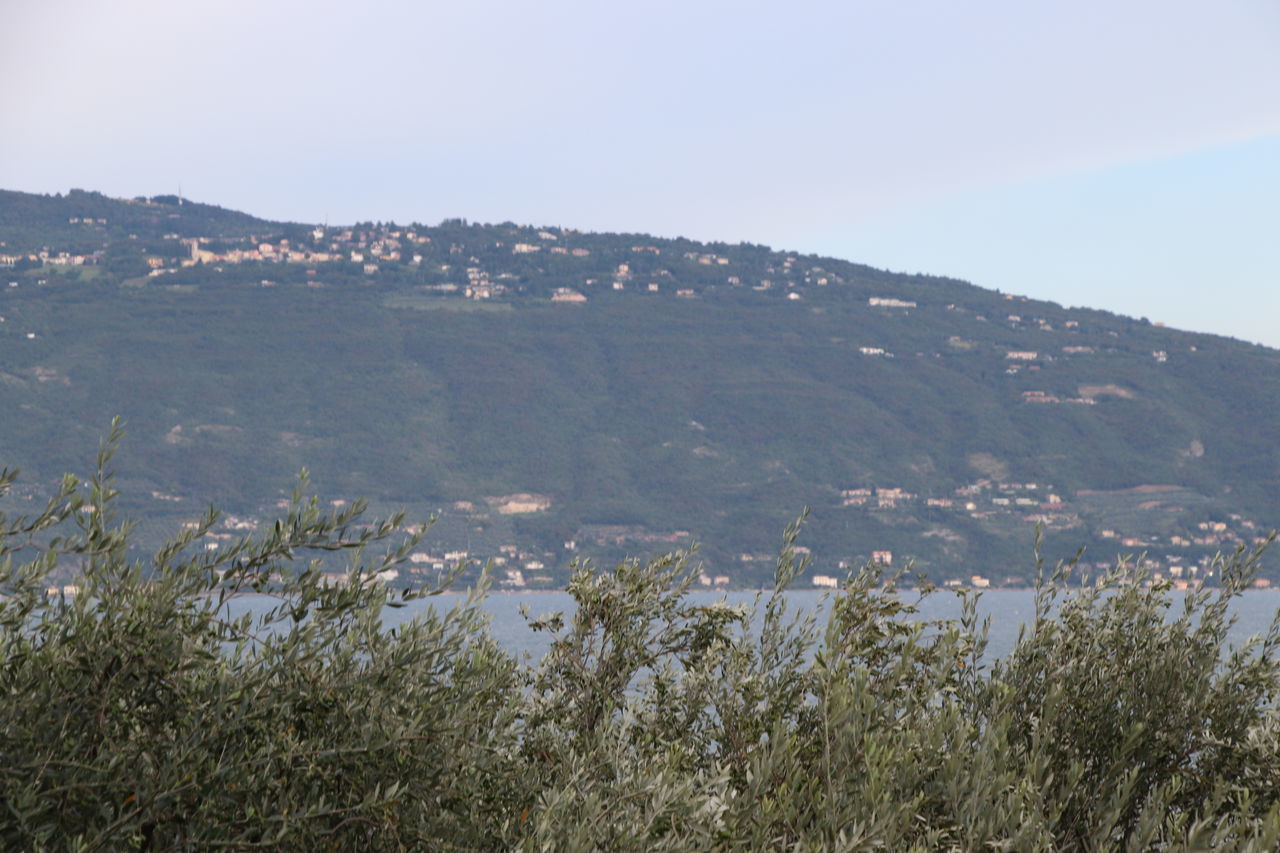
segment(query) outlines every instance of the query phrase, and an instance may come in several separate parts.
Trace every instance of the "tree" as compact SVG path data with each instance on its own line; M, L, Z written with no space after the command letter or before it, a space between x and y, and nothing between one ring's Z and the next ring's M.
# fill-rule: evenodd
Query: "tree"
M286 845L299 849L393 849L430 840L450 846L475 846L479 815L512 794L493 780L517 779L487 747L512 724L515 665L482 631L473 599L448 613L432 613L394 631L385 631L379 615L443 587L391 593L375 576L398 562L417 541L412 535L371 561L364 549L397 537L399 516L357 527L362 505L327 515L298 487L288 514L256 535L214 552L195 547L218 518L213 510L162 548L149 564L125 562L130 525L116 522L110 460L120 433L114 429L99 454L98 474L86 485L69 476L44 510L30 518L0 518L0 550L8 560L0 577L3 703L0 840L9 849L57 848L98 849ZM48 579L60 560L74 560L81 568L78 595L49 594ZM328 585L317 561L298 562L307 552L350 555L344 581ZM227 603L249 590L265 597L251 612L234 617ZM0 491L13 484L14 472L4 471Z

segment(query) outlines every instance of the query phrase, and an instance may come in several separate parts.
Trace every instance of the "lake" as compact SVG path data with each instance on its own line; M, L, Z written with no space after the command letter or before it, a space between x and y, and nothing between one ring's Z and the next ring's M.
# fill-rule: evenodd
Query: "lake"
M511 653L538 659L550 645L547 634L530 631L520 612L521 605L527 605L532 617L559 611L567 615L573 608L572 598L566 593L491 593L482 604L491 621L491 633L498 642ZM983 591L977 609L980 618L991 617L987 659L1003 657L1013 649L1020 627L1034 618L1034 591L1029 589ZM1251 635L1265 633L1280 606L1280 592L1268 590L1249 590L1236 599L1233 608L1238 621L1231 633L1232 642L1241 643ZM384 611L384 620L390 628L428 607L449 608L465 600L464 594L451 593L411 603L404 608ZM949 592L940 591L924 599L919 616L925 619L958 619L960 615L959 599ZM818 591L798 590L785 593L789 606L797 610L822 611L830 594ZM706 605L723 599L730 603L752 603L757 593L690 591L689 600ZM1173 592L1174 613L1179 612L1182 593Z

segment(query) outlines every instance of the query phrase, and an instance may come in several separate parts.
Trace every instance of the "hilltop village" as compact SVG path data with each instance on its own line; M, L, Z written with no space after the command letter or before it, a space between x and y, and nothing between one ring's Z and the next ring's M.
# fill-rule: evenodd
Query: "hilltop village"
M116 240L108 217L68 216L66 225L77 230L73 247L50 245L11 254L6 241L0 241L0 267L27 273L25 281L47 286L49 279L31 275L40 270L84 280L123 277L123 284L141 285L140 278L153 279L156 285L178 287L209 275L245 278L250 270L264 274L255 284L267 288L290 282L319 289L363 277L364 283L404 285L411 293L476 301L538 299L573 306L608 293L635 292L691 299L744 289L797 302L822 296L821 289L830 287L834 293L885 275L879 271L840 262L855 272L851 277L808 262L801 256L746 244L711 251L689 241L662 241L670 245L618 245L627 235L601 235L569 229L538 229L511 225L471 226L459 219L436 227L381 224L336 228L270 223L272 230L240 236L211 235L185 236L177 230L149 236L131 232ZM1108 351L1130 353L1132 348L1104 344L1070 343L1034 349L987 347L1006 361L1005 374L1034 373L1059 359L1091 356ZM1063 319L1056 328L1053 319L1013 310L993 316L953 302L932 305L967 317L974 323L992 323L1016 330L1081 332L1081 320ZM1094 404L1100 395L1126 395L1124 388L1107 384L1080 387L1075 395L1030 388L1019 393L1028 404ZM866 308L906 312L921 307L921 301L890 295L863 296ZM910 354L872 343L858 343L855 350L867 357L889 358ZM118 201L143 210L169 211L173 204L143 198ZM960 335L947 336L943 350L970 351L981 345ZM1153 348L1148 356L1161 365L1169 360L1169 351ZM101 246L88 252L76 249L101 239ZM1003 296L1009 303L1027 302L1026 297ZM1110 328L1103 334L1118 340L1123 334ZM158 228L165 221L157 214L148 218ZM16 288L27 282L13 278L7 286ZM627 253L635 257L615 264L613 260ZM548 275L557 280L551 287L541 280ZM179 220L182 214L169 212L164 217ZM913 355L938 357L938 351ZM417 307L407 298L400 306ZM491 239L496 232L509 240Z

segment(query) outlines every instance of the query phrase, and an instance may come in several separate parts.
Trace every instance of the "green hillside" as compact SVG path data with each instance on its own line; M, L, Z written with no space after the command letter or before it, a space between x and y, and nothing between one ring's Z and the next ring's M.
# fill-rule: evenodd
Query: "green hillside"
M1189 580L1207 556L1261 536L1280 520L1280 352L1228 339L1170 330L1140 320L999 294L951 279L894 274L847 262L739 245L450 221L437 226L373 224L328 229L273 223L172 197L127 202L75 191L62 198L0 192L0 346L0 460L23 469L27 496L49 491L63 470L82 471L112 415L123 415L128 433L118 464L124 490L151 519L194 517L209 500L251 519L288 489L302 466L334 501L359 497L443 518L429 549L501 557L526 578L560 578L569 558L655 551L696 540L713 576L746 586L773 576L768 559L787 520L812 507L805 536L820 575L890 550L895 565L912 558L938 578L1025 578L1035 522L1043 522L1052 556L1086 545L1093 560L1146 551L1163 571Z

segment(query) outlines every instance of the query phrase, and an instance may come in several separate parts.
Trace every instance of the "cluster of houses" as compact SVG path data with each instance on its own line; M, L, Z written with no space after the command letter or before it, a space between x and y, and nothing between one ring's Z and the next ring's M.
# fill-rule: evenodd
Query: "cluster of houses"
M1061 404L1096 405L1096 399L1085 396L1069 396L1065 397L1049 393L1042 390L1028 390L1022 392L1023 402L1037 404Z
M552 556L522 549L514 544L503 544L492 554L474 553L466 549L455 549L436 552L422 550L410 552L402 569L390 569L376 575L378 580L390 582L404 574L415 575L446 572L462 563L487 564L496 569L498 586L505 588L552 588L556 582L548 570L547 563ZM251 516L227 515L220 519L215 527L204 532L201 539L202 547L210 551L227 548L240 538L254 532L262 523L261 519ZM490 507L503 514L541 511L549 507L549 500L541 495L521 494L489 499ZM339 583L347 576L340 572L332 572L326 577L329 583ZM402 530L405 534L421 533L421 526L409 525ZM186 529L198 529L200 522L190 521L183 524ZM340 499L331 502L336 509L342 507L346 502ZM566 550L576 550L576 542L565 542ZM179 499L163 496L171 500Z
M16 254L0 253L0 267L13 267L23 261L33 261L54 266L71 266L96 265L101 262L103 255L102 251L85 254L75 254L64 251L52 251L48 249L43 249L38 252L26 254Z
M376 267L377 261L423 263L423 255L414 249L432 243L431 237L409 230L387 230L371 232L343 229L330 232L321 226L311 231L312 245L293 245L288 238L280 238L274 243L250 237L240 242L248 244L246 248L233 248L218 252L202 248L214 241L207 237L187 238L180 241L189 248L190 257L182 261L183 266L198 263L213 263L280 262L313 264L346 261Z
M1065 501L1050 488L1031 483L997 483L983 478L975 483L959 487L949 496L924 498L923 505L930 508L963 510L975 518L986 518L993 509L1018 510L1035 513L1025 520L1036 522L1053 522L1055 517L1042 514L1047 512L1060 514L1066 506ZM903 505L921 502L919 496L900 487L859 487L840 490L841 507L866 507L878 509L896 509Z
M1000 482L985 478L955 489L951 496L923 498L901 487L857 487L840 490L840 505L844 507L862 507L875 510L893 510L922 505L928 508L962 512L975 519L984 520L1006 516L1059 529L1080 528L1083 524L1079 508L1074 507L1051 486L1034 483ZM1238 514L1230 514L1227 520L1198 520L1189 535L1126 534L1109 528L1098 531L1099 536L1142 555L1156 582L1165 578L1179 588L1203 579L1212 570L1213 552L1264 543L1267 539L1255 522ZM968 581L953 579L947 585L967 583L978 588L989 585L990 579L974 574ZM893 556L890 551L875 551L872 561L887 566L892 564ZM815 586L837 586L837 579L819 574L812 579ZM1144 486L1132 491L1143 493L1176 487ZM1004 583L1019 584L1021 580L1009 578ZM1134 496L1140 506L1144 506L1142 496ZM1110 564L1097 564L1095 568L1106 569Z
M1003 481L985 478L959 487L946 496L923 496L900 486L846 488L840 491L840 506L892 512L917 507L961 513L976 519L989 519L1003 515L1062 529L1082 526L1079 511L1052 486L1039 483ZM1200 520L1184 535L1127 534L1113 528L1099 530L1099 536L1142 556L1155 581L1167 580L1176 587L1191 586L1210 577L1214 567L1206 549L1223 550L1266 540L1255 522L1234 513L1225 520ZM487 564L494 568L499 589L552 589L558 581L549 567L559 556L526 550L514 544L501 544L493 555L462 549L411 552L399 572L415 575L447 571L460 563ZM577 552L579 538L601 545L632 545L654 547L677 547L690 541L690 531L655 532L632 526L587 525L563 545L566 553ZM202 537L203 547L212 550L224 548L257 529L262 520L253 516L226 515ZM520 493L484 499L488 510L504 515L543 512L551 506L551 499L543 495ZM975 587L1020 585L1025 581L1017 578L994 579L977 573L944 581L947 586L965 585ZM813 574L810 579L815 588L834 588L854 565L846 560L837 565L843 574ZM705 588L726 588L732 583L730 574L705 572L696 577L698 585ZM895 553L889 549L875 549L870 562L887 568L895 565ZM743 553L740 561L773 560L773 555ZM454 507L461 512L474 513L478 508L465 500ZM1175 488L1148 486L1134 490L1149 498L1148 492ZM379 578L392 582L400 573L391 569ZM810 556L809 548L795 546L799 556ZM158 499L180 500L169 495L155 495ZM1102 570L1110 565L1098 563L1095 567Z
M309 241L296 242L287 238L250 236L239 240L166 234L181 250L169 255L146 255L152 276L166 275L199 264L223 266L250 263L295 263L314 267L337 262L357 263L366 275L376 275L388 264L422 266L431 237L413 230L390 227L330 229L316 226ZM473 256L474 265L466 268L466 284L446 283L427 285L428 289L446 293L458 293L467 299L484 300L509 293L511 288L500 280L513 277L508 272L491 278ZM817 266L802 269L796 256L784 256L779 266L767 265L766 275L780 275L791 299L802 298L795 289L802 284L824 286L841 279ZM591 257L591 248L561 245L561 235L550 231L537 231L538 242L523 241L510 244L511 255L551 254L579 258ZM669 270L658 270L644 280L636 280L629 263L619 263L610 283L614 291L636 288L652 294L664 291L663 279L674 280ZM100 262L102 252L81 256L44 250L29 257L44 263L75 265ZM550 298L556 303L581 303L589 299L580 288L598 283L596 279L586 279L583 284L555 289ZM731 258L714 252L681 252L682 259L702 266L725 267L733 262ZM914 304L886 297L873 299L871 304L889 306L914 306ZM632 253L662 255L663 249L650 245L631 246ZM697 296L694 288L671 286L677 297L690 298ZM28 256L0 255L0 266L12 266ZM761 278L754 288L765 291L775 285L773 278ZM744 286L742 277L732 274L724 279L728 286ZM450 244L449 254L464 254L467 247ZM451 265L440 265L440 272L448 271ZM503 248L499 241L493 248Z

